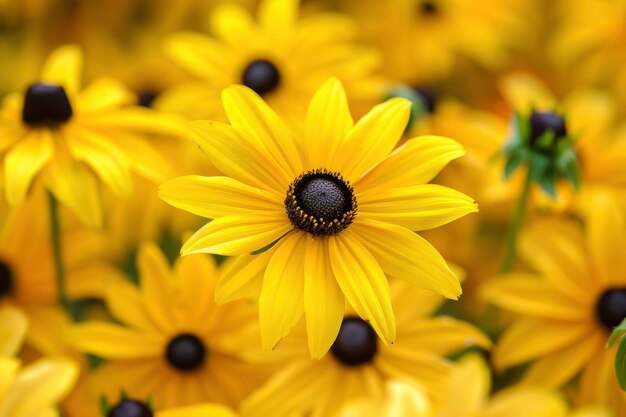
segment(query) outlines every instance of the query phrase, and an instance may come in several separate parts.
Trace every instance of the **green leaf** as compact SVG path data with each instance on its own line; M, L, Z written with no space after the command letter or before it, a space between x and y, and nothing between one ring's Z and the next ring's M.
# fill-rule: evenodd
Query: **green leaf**
M109 403L106 397L102 396L101 398L100 396L100 412L103 417L107 417L109 413L111 408Z
M615 371L619 385L623 391L626 391L626 338L622 337L616 353L615 362Z
M535 152L531 157L530 162L530 171L531 179L536 182L540 182L542 178L544 178L548 169L550 165L550 160L547 156Z
M519 166L523 163L525 159L523 152L518 152L510 155L506 162L504 170L504 177L506 181L509 177L519 168Z
M621 323L620 325L614 328L608 341L607 346L608 348L612 347L615 342L618 338L620 336L626 333L626 317Z

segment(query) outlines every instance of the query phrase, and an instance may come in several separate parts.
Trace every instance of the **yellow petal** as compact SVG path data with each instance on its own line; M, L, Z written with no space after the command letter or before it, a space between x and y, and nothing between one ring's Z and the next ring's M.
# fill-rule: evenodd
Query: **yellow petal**
M179 65L192 74L202 79L210 81L224 79L224 73L228 73L228 68L225 63L232 54L227 46L204 35L198 34L191 32L180 32L168 37L164 43L164 50L167 55Z
M61 401L72 389L78 376L79 368L75 363L68 360L56 359L41 359L24 368L17 376L12 387L4 400L4 409L11 417L28 417L35 416L41 410L53 406Z
M16 358L10 357L0 356L0 399L4 400L6 393L13 383L15 376L16 376L20 366L20 361Z
M394 98L376 106L355 124L332 157L330 165L337 170L349 181L354 183L366 172L388 156L402 136L408 122L411 104L406 99Z
M120 109L86 115L81 122L85 126L91 129L103 131L118 130L149 134L149 133L180 138L186 134L184 120L179 116L159 112L152 109L140 107L125 107Z
M532 416L541 417L564 417L568 416L568 406L563 397L553 392L529 389L531 390L512 390L502 393L494 398L481 415L485 417L497 417L501 416L520 417Z
M491 375L490 370L485 362L479 355L473 354L468 354L463 356L458 366L453 370L449 379L445 397L443 399L438 416L445 417L455 417L466 414L471 415L479 413L488 397L491 390Z
M165 113L180 115L190 120L209 119L214 120L224 120L225 116L223 112L220 94L220 90L213 87L204 82L194 81L182 82L164 91L157 97L153 103L153 108Z
M275 195L264 190L249 186L234 179L226 177L206 177L190 175L175 178L159 186L159 196L173 206L200 216L212 219L234 214L242 214L250 211L276 213L284 213L284 202L277 199Z
M13 205L19 204L23 201L34 178L52 157L54 153L54 144L52 138L52 133L47 129L43 128L34 130L10 149L6 156L4 170L7 200Z
M348 228L339 234L331 236L329 240L329 251L332 270L338 283L348 302L362 318L368 321L380 337L388 343L393 343L396 336L396 325L391 303L390 289L387 279L380 266L367 248L363 246Z
M438 136L423 136L411 139L397 149L370 171L365 174L356 184L361 191L376 188L388 189L392 187L410 186L429 182L451 161L464 155L465 153L462 146L454 140Z
M291 31L294 29L297 22L299 4L299 0L264 0L259 4L258 19L260 24L267 33L282 37L289 36Z
M119 81L111 78L99 78L90 84L77 95L75 104L76 108L76 113L84 113L104 111L117 108L124 105L133 104L136 99L135 95L129 90Z
M48 58L43 68L41 76L41 81L62 85L69 95L76 93L80 89L83 61L83 57L81 49L77 46L73 45L65 45L54 50Z
M288 176L282 176L278 170L274 168L271 162L271 158L263 146L247 138L231 126L223 123L208 121L197 121L190 124L190 137L202 150L208 154L213 164L222 172L228 176L255 187L276 193L277 198L283 198L288 185L295 179Z
M431 184L423 184L414 186L386 189L380 188L370 191L358 192L356 196L359 206L359 215L366 218L395 224L413 231L427 230L441 226L478 210L476 203L473 199L453 189L439 185Z
M235 85L229 87L222 92L222 98L225 112L233 127L254 140L260 146L265 147L275 165L275 169L291 181L303 171L303 163L293 135L286 125L272 109L255 93L245 86Z
M510 273L508 277L499 277L485 284L482 288L482 295L491 303L516 313L535 317L557 319L575 321L588 319L588 308L579 300L569 297L539 278Z
M11 356L17 354L22 346L28 325L26 316L20 311L11 307L5 307L0 310L0 355L7 356Z
M394 277L408 282L421 288L433 291L451 299L457 299L462 293L461 286L458 279L448 266L443 258L432 245L418 235L405 228L395 225L357 217L354 223L351 227L362 243L376 259L386 273Z
M148 179L156 183L160 183L174 176L174 169L164 154L160 152L154 147L144 138L131 133L117 133L117 148L125 157L131 169Z
M144 329L151 329L152 323L143 308L143 304L137 287L129 282L118 282L113 285L108 286L105 295L105 300L108 308L113 316L121 322L136 327Z
M218 281L219 276L214 257L201 254L192 255L178 258L174 266L174 287L177 291L178 310L183 319L176 318L179 322L196 323L205 323L212 314L216 307L214 300L215 296L215 287ZM198 302L199 298L203 301Z
M260 291L264 273L268 263L275 250L277 245L275 245L265 252L257 255L245 254L237 257L229 258L225 261L221 269L222 274L215 291L217 304L221 304L258 294Z
M222 4L215 8L210 17L211 27L216 36L234 46L245 44L250 41L252 35L255 30L256 23L248 10L240 5L236 4Z
M265 271L262 288L259 300L259 315L263 348L267 350L274 349L283 338L288 335L303 315L304 309L304 273L303 268L305 251L303 244L305 234L301 232L296 232L284 238L277 244L277 248L270 260Z
M353 126L353 122L348 105L346 94L340 81L335 78L331 78L318 89L311 100L307 111L305 123L306 137L305 145L308 168L312 169L323 168L334 170L329 164L330 159L337 149L347 133Z
M345 298L333 274L328 249L328 241L323 238L314 238L307 235L304 239L305 250L304 259L304 305L309 347L312 358L319 359L328 351L338 335L345 311Z
M521 318L507 327L501 336L494 351L493 360L495 366L500 369L505 369L560 350L577 343L594 331L590 324L582 324L553 320L530 318Z
M528 113L534 108L538 108L544 110L551 110L556 104L555 98L541 81L528 73L518 72L509 75L503 78L500 83L500 90L513 109L524 113Z
M255 251L263 248L278 239L293 228L285 213L278 214L250 212L250 213L230 215L212 221L200 229L185 242L181 251L183 255L194 253L210 253L231 256Z
M170 409L156 412L155 417L237 417L237 415L231 410L225 406L214 404L201 404L190 406Z
M135 330L104 322L94 322L75 325L68 333L68 339L78 350L100 356L107 359L124 359L157 358L161 356L166 342L165 338L153 332Z

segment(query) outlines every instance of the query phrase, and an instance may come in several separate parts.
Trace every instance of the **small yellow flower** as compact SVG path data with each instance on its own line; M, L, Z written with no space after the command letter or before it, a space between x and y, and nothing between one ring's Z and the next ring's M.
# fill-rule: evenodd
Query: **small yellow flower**
M182 84L165 93L159 100L160 108L185 115L193 119L224 119L220 99L220 91L232 84L244 84L263 96L282 117L297 122L304 115L308 98L331 76L336 76L344 82L353 106L364 112L383 95L382 83L371 75L378 64L378 55L372 50L355 44L356 32L353 24L347 16L321 12L298 20L299 0L262 0L255 19L243 6L228 4L217 8L211 16L211 25L216 38L197 33L185 32L174 34L165 41L165 50L173 59L199 80Z
M211 258L201 255L192 256L181 259L171 268L157 246L148 242L140 248L138 259L140 285L138 289L129 283L117 283L111 286L105 297L108 308L120 324L92 321L79 324L69 333L69 338L79 350L97 355L108 360L93 376L94 391L115 399L122 388L135 398L152 398L157 409L194 404L203 401L217 401L235 406L253 388L259 385L265 377L265 371L243 359L245 349L254 349L259 343L255 309L246 303L235 303L218 308L213 300L218 271Z
M430 400L440 397L455 364L445 357L473 346L488 348L490 341L475 327L459 320L444 316L431 317L446 299L434 293L418 289L405 282L397 281L392 286L392 299L398 315L398 337L396 343L388 346L380 343L371 325L357 316L354 311L348 311L342 321L339 333L333 343L329 353L319 360L310 359L304 328L300 327L273 352L284 365L267 383L248 397L240 408L245 417L260 417L270 414L281 417L296 414L318 417L332 415L350 402L368 399L380 401L388 381L399 379L407 380L420 385Z
M205 253L241 255L275 245L259 256L247 255L240 259L242 271L224 278L218 288L217 298L223 300L238 298L263 279L260 300L260 317L263 346L267 349L275 348L305 313L312 356L319 358L327 351L337 336L347 301L363 319L370 321L377 334L388 343L395 341L396 329L387 276L402 279L455 300L461 293L460 284L441 256L429 243L413 232L440 226L477 210L474 200L452 189L427 183L451 160L463 155L461 145L444 137L426 136L412 139L394 151L407 123L410 103L402 99L392 99L375 107L355 124L349 111L345 93L339 80L331 79L320 88L311 101L305 122L306 134L295 136L262 99L247 87L231 86L223 92L224 108L232 125L209 121L193 122L191 136L226 177L185 176L171 180L161 186L160 196L172 205L213 220L194 234L183 246L182 254Z
M167 179L171 170L169 163L150 146L141 135L147 133L177 135L181 132L177 120L146 109L127 106L135 101L135 97L116 80L103 78L95 81L81 91L82 54L76 46L63 46L53 52L46 63L38 80L30 86L24 94L16 93L6 97L0 115L0 150L3 154L5 191L9 203L16 206L23 201L31 184L37 178L87 225L99 225L102 220L96 177L119 196L128 196L132 189L131 172L136 172L155 181Z

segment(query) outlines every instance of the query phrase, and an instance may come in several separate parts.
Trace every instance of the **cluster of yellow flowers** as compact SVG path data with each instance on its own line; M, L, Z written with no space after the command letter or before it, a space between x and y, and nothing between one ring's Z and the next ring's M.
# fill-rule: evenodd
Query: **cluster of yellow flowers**
M0 0L0 417L626 417L626 287L626 89L626 0L472 0L100 0Z

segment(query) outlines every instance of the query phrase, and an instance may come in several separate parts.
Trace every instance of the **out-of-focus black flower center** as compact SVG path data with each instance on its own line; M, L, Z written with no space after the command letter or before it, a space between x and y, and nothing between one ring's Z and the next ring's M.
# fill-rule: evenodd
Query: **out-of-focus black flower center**
M626 316L626 288L612 288L603 292L596 303L596 310L597 318L601 324L610 330L619 325Z
M548 112L533 111L530 118L530 123L531 131L530 136L532 145L547 131L552 131L557 140L560 138L567 136L567 131L565 121L563 117L557 113L548 111Z
M432 88L426 87L413 87L413 90L419 95L423 102L425 109L428 113L432 113L435 111L437 103L437 93Z
M8 295L12 292L14 285L14 279L13 272L11 268L7 263L0 260L0 298L4 297Z
M349 366L359 366L371 362L377 353L378 343L377 335L369 323L357 317L350 317L343 320L339 333L335 341L331 347L331 351L337 360L343 364Z
M24 123L32 126L45 126L54 127L62 124L66 122L72 117L73 113L69 99L63 87L59 85L44 83L35 83L28 88L25 96L22 114L22 119Z
M431 17L436 15L439 14L439 6L438 6L436 1L432 0L422 0L419 4L419 14L422 16L427 17Z
M256 60L249 64L243 72L242 80L244 85L250 88L258 94L262 96L275 90L279 85L281 81L281 77L279 72L275 65L271 61L265 60Z
M192 371L201 367L204 362L207 352L206 348L202 340L192 334L181 334L172 339L169 343L166 350L166 357L169 364L178 370L183 371Z
M297 228L315 235L330 235L338 233L343 230L351 224L356 214L357 205L353 189L338 173L332 173L322 169L318 169L300 175L289 187L285 201L286 212L292 224Z
M123 400L109 410L107 417L153 417L153 413L147 405L139 401L126 399L127 400Z
M146 90L138 94L138 98L137 103L140 106L148 108L151 108L154 101L157 97L158 97L159 93L150 90Z

